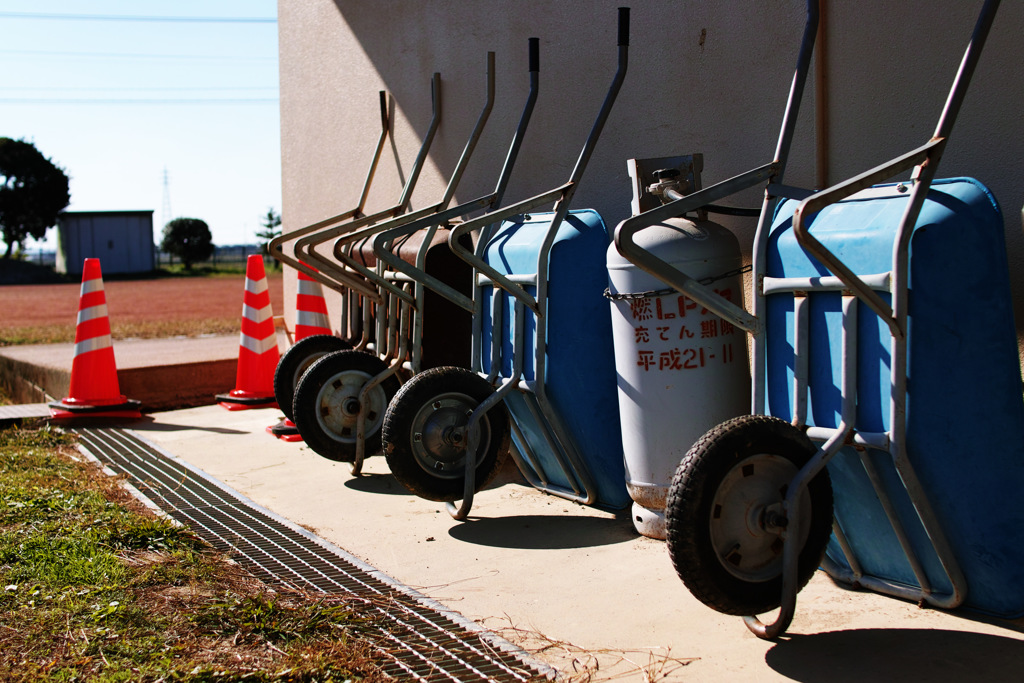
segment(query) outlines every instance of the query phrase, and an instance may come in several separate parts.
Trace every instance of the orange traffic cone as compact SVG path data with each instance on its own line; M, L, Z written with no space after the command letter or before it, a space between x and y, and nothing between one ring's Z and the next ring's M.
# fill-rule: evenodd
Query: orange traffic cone
M298 270L296 305L296 319L294 341L298 341L314 335L331 335L326 303L321 284L302 270ZM292 420L284 417L279 423L267 427L268 432L279 439L290 442L303 441L302 437Z
M240 345L236 378L236 388L229 393L215 396L220 404L230 410L239 410L248 408L276 406L273 379L279 356L268 287L261 255L250 255L248 259L241 326Z
M120 393L99 258L87 258L84 262L78 315L77 319L74 352L68 397L50 404L51 415L56 418L66 418L82 416L101 417L142 417L139 410L140 402L128 399Z
M301 270L298 273L296 304L296 319L294 340L298 341L307 337L320 334L331 334L326 303L321 284Z

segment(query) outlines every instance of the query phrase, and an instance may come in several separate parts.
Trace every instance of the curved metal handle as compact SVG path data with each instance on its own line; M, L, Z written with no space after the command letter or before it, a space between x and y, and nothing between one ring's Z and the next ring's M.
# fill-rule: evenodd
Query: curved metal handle
M431 86L432 116L426 133L399 202L400 209L403 213L408 207L412 192L416 184L440 122L442 109L441 98L441 73L435 72L432 77Z
M537 100L539 89L539 38L528 38L528 57L530 88L526 102L493 193L462 204L437 214L382 231L374 239L374 253L393 269L403 273L466 310L472 312L474 308L472 299L425 271L410 264L391 252L388 245L394 240L411 234L421 229L443 224L456 217L461 217L480 209L487 211L500 204L509 180Z
M381 132L378 139L358 202L354 208L342 213L290 232L281 234L269 242L268 251L277 261L289 265L322 282L318 272L299 261L293 248L294 257L285 254L283 247L285 243L334 225L360 216L365 205L370 187L376 171L389 130L388 97L386 91L381 90L379 94L381 119Z
M916 223L928 189L937 172L937 167L966 94L967 88L978 62L999 5L999 0L985 0L932 138L925 144L884 164L821 192L801 202L793 214L793 230L799 244L824 265L887 323L893 336L901 339L906 336L905 316L894 314L894 309L828 249L810 233L809 217L826 207L870 186L911 168L915 168L911 178L913 185L909 203L900 222L894 256L895 261L902 263L911 231ZM906 286L905 277L894 277L897 287Z
M441 225L449 219L459 215L460 206L438 213L434 212L435 206L429 208L401 216L383 224L341 237L335 244L334 253L335 257L349 268L359 273L380 287L411 304L415 302L415 298L403 289L373 270L355 260L345 248L350 243L374 236L373 249L376 257L392 266L396 270L404 270L403 265L407 265L400 257L391 255L390 251L385 247L383 241L389 242L399 236L404 236L425 228Z
M334 246L334 257L351 270L358 272L365 278L379 287L387 290L411 303L408 293L387 280L380 275L355 261L345 250L345 246L357 240L363 239L396 226L405 224L426 216L431 216L445 209L450 202L482 133L493 107L495 96L495 52L487 52L486 101L440 202L413 214L397 217L387 222L339 236ZM364 287L355 287L360 291L374 289L368 285Z
M759 335L762 328L761 322L755 317L637 244L633 236L641 230L667 220L702 208L742 190L770 181L781 184L795 129L800 103L810 66L819 20L819 0L807 0L805 25L774 158L772 162L625 220L615 230L614 241L620 254L642 270L667 283L717 315L752 334ZM761 222L765 221L774 199L766 194L761 213Z
M462 177L466 167L486 124L493 107L495 96L495 53L491 50L487 55L487 90L486 101L475 126L458 161L455 169L446 189L444 196L439 204L440 209L446 208L450 202Z
M317 280L340 292L351 290L379 302L379 296L375 289L369 286L360 278L335 261L330 260L316 251L315 247L339 232L351 230L363 225L371 224L383 216L375 214L301 239L295 245L296 256L312 266L319 269Z
M875 184L927 161L932 150L943 144L944 140L933 140L925 145L874 169L824 190L802 201L795 210L792 219L793 231L798 243L839 279L860 299L887 323L894 337L903 338L905 333L894 316L892 306L884 301L878 294L810 233L809 218L823 209Z
M339 237L334 246L334 256L344 266L359 273L369 282L410 303L416 302L414 297L388 280L381 274L355 260L345 247L357 241L367 239L379 233L401 225L412 224L417 226L438 224L447 219L443 215L445 207L450 204L461 179L495 104L495 52L487 52L486 98L479 116L449 182L439 203L414 213L397 217L391 220L359 230L351 231ZM375 252L378 244L375 240Z
M552 190L496 212L492 212L459 226L449 234L449 245L455 254L472 265L477 271L486 275L496 285L530 308L538 317L543 315L538 298L529 294L524 287L512 281L487 263L478 254L483 252L482 245L478 245L476 253L461 246L459 239L470 230L488 225L531 209L552 199L556 200L551 221L538 254L538 281L542 290L546 274L547 257L555 238L557 231L568 212L571 201L623 83L628 67L629 8L622 7L618 12L618 60L617 69L598 115L567 183Z
M639 231L673 217L688 213L720 199L765 182L776 173L778 166L773 162L646 212L622 221L615 229L614 242L619 253L642 270L669 284L720 317L753 334L759 334L761 323L741 307L733 303L637 244L634 237Z
M423 139L417 156L404 187L398 204L369 216L367 216L338 225L334 219L319 224L322 228L321 232L301 238L295 245L296 256L319 266L321 272L306 272L325 285L342 292L350 288L379 303L380 297L375 290L337 264L318 254L315 250L316 246L346 233L404 213L407 208L412 190L416 184L440 122L441 114L441 83L440 74L436 72L432 75L431 86L432 116L426 133Z
M563 197L572 185L566 184L545 193L489 213L454 227L448 238L449 247L455 254L473 266L476 271L485 275L496 285L514 297L535 312L539 313L536 299L521 286L513 282L505 275L498 271L477 254L463 246L460 242L461 238L472 230L481 229L491 224L511 217L520 215L542 204L546 204ZM479 245L477 251L481 250Z

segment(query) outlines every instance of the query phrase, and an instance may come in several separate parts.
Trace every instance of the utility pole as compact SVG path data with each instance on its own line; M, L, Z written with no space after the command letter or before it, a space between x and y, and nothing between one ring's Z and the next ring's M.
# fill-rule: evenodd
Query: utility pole
M163 193L161 219L162 221L161 228L172 220L172 216L170 196L169 185L169 176L166 165L163 170Z

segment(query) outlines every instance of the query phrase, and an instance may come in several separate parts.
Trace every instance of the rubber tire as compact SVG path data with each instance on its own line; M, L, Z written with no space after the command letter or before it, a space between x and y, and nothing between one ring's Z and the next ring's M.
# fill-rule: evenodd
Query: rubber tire
M667 546L676 572L691 593L703 603L722 613L740 616L764 614L780 606L782 594L781 553L777 558L777 573L770 577L742 578L726 567L726 560L715 551L712 518L714 499L730 474L742 462L752 457L777 456L789 461L795 474L818 450L803 432L787 422L770 416L746 415L723 423L706 433L689 451L677 469L671 485L666 504ZM809 505L803 504L803 515L810 514L806 538L798 559L798 591L808 582L821 562L832 528L832 489L827 470L823 470L808 484ZM774 458L765 462L786 470L790 467ZM741 481L756 470L740 471ZM776 543L769 552L781 552L781 543ZM775 572L774 561L763 571ZM779 503L784 497L784 486L777 495ZM753 534L741 539L750 544ZM718 517L718 524L725 525L725 518Z
M462 367L442 366L425 371L415 376L404 385L392 401L385 416L383 429L384 453L391 472L410 492L431 501L450 502L460 500L464 495L465 450L448 443L444 452L415 440L414 435L420 424L430 426L429 418L438 415L434 420L435 434L445 426L466 425L468 414L494 392L487 380L472 371ZM475 475L475 490L480 491L491 483L508 456L510 444L509 415L502 402L487 412L479 424L483 431L480 447L484 455L478 458ZM445 464L444 476L425 462L425 458ZM443 413L433 405L440 400L450 404Z
M328 397L322 392L330 385L340 382L336 389L344 388L343 395L354 400L363 386L373 377L387 370L387 365L376 356L360 350L342 350L325 355L311 365L301 377L295 391L293 403L293 421L307 445L315 452L328 459L341 462L353 462L356 454L355 414L350 413L348 418L337 414L330 416L352 431L346 433L334 429L322 419L321 400ZM395 375L391 375L371 392L370 399L379 410L367 419L364 455L370 456L380 452L383 416L387 406L398 390L400 382ZM334 395L334 401L342 398Z
M292 407L296 385L301 376L316 360L329 353L352 348L352 344L345 340L332 335L322 334L308 336L292 345L281 357L275 370L273 385L276 400L285 417L292 421Z

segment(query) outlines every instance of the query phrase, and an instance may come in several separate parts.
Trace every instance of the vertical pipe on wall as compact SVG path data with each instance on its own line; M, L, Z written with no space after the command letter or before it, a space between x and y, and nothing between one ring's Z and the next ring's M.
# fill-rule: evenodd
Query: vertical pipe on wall
M819 0L819 22L815 58L815 104L815 189L822 189L829 186L829 145L828 66L827 54L828 50L828 25L827 0Z

